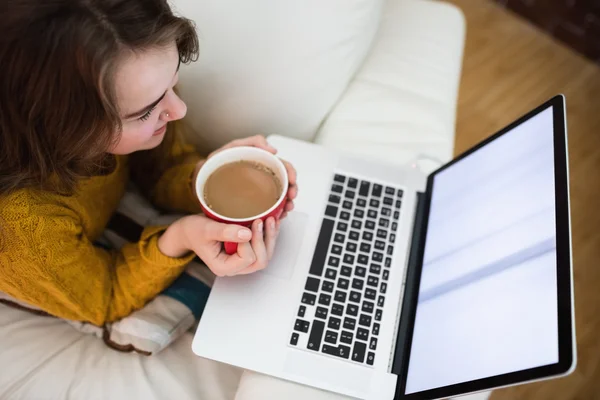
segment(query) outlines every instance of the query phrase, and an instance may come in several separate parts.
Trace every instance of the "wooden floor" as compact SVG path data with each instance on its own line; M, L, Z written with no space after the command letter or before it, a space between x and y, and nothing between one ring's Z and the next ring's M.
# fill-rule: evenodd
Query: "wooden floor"
M569 142L576 324L579 363L576 370L570 377L495 391L491 400L508 400L525 399L529 400L574 399L589 400L600 399L600 68L542 33L526 22L488 0L449 0L461 8L465 14L467 23L467 39L458 109L456 153L460 152L493 133L540 103L558 93L566 94Z

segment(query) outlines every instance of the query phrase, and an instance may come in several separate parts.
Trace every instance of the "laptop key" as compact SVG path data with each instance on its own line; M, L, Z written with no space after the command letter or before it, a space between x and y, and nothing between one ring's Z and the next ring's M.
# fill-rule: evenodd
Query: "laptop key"
M382 215L387 217L391 216L391 209L386 207L383 207L381 211Z
M340 273L343 277L344 276L350 277L352 273L352 268L348 266L342 266Z
M341 319L334 317L330 317L328 323L328 328L332 329L339 330L341 323Z
M329 202L335 204L339 204L341 200L340 196L334 194L330 194L329 197Z
M350 351L350 347L342 345L341 345L337 347L324 344L322 350L323 353L330 355L347 359L349 358Z
M333 315L342 316L344 308L343 305L336 303L335 303L332 305L331 312Z
M376 199L371 199L369 203L370 206L378 209L380 206L380 201Z
M346 179L346 177L342 175L338 174L335 174L334 176L334 180L335 182L344 183Z
M341 255L343 249L342 246L335 244L332 247L331 252L332 254L337 255Z
M385 194L388 195L392 195L392 197L395 193L395 192L394 188L390 187L386 187L385 190Z
M356 320L352 318L348 317L344 318L343 328L346 329L350 330L354 330L356 325Z
M356 338L362 340L367 341L369 336L369 332L367 329L361 328L359 327L357 330Z
M393 215L394 220L398 220L399 218L399 211L395 211Z
M349 199L354 199L355 197L355 192L351 190L347 190L345 193L345 197Z
M389 242L394 243L396 238L396 236L393 232L392 234L390 234L389 238Z
M358 209L358 208L354 210L354 217L363 219L362 218L364 217L364 211L362 209Z
M395 222L393 222L391 228L392 226L392 231L395 232L397 230L398 226L399 225Z
M332 192L337 193L342 193L343 191L343 186L338 184L333 184L331 190Z
M355 275L359 277L365 277L366 273L366 269L365 267L357 266L355 271Z
M388 280L389 276L389 270L384 270L382 277L383 280L386 281Z
M362 222L354 219L353 221L352 219L351 227L354 229L358 229L360 230L362 226Z
M391 265L391 259L390 257L386 257L385 262L385 264L384 264L386 268L389 268Z
M339 231L346 232L348 228L348 224L343 222L338 222L337 226L337 230Z
M360 196L357 200L357 206L360 207L365 207L366 205L366 200L364 198L360 198Z
M386 253L388 255L392 255L393 253L394 247L392 245L388 245Z
M364 361L366 349L366 344L361 342L356 341L354 344L352 354L352 360L361 363L365 362Z
M381 271L381 266L378 264L371 264L369 270L369 272L375 274L379 275Z
M378 335L379 333L380 324L378 323L374 323L372 329L372 334L374 335Z
M402 208L401 207L401 200L396 200L395 204L395 208L398 209Z
M334 236L334 241L338 243L344 243L345 239L345 237L344 235L340 233L336 233Z
M308 339L307 348L315 351L319 351L324 331L325 325L324 321L314 320L312 324L312 328Z
M346 314L350 315L351 316L357 316L358 314L358 309L359 309L358 305L352 304L348 304L346 307Z
M379 283L379 278L371 275L367 278L367 285L375 287L377 287Z
M326 278L330 279L335 280L337 274L335 269L327 268L325 275Z
M394 204L393 199L394 198L389 197L385 197L383 201L384 204L388 206L392 206Z
M404 197L403 196L403 191L400 189L398 189L397 192L397 196L400 198Z
M359 325L370 327L372 321L372 317L368 315L364 314L361 314L359 320Z
M378 229L377 232L377 237L381 239L386 239L387 237L387 231L383 229Z
M305 292L302 297L302 298L301 302L305 304L312 305L314 305L316 300L316 295L308 293Z
M370 187L370 183L366 181L361 181L360 185L359 194L362 196L368 196Z
M367 299L374 300L376 299L376 295L377 293L375 289L367 288L365 291L365 298Z
M349 178L348 183L348 187L353 188L357 188L358 182L358 180L354 178Z
M322 223L320 232L318 238L317 243L309 271L310 274L318 276L322 275L331 237L333 232L333 221L328 219L324 219Z
M295 322L294 330L306 333L309 329L309 322L304 320L298 319Z
M373 313L374 309L374 303L368 301L364 301L361 308L361 311L368 313Z
M373 209L369 209L367 213L367 216L370 218L376 219L378 215L378 213Z
M340 342L346 343L348 344L352 344L353 340L353 333L351 332L346 331L342 330L341 333L340 338Z
M387 228L389 225L389 220L384 218L380 218L382 219L379 219L378 225L382 227Z
M328 266L332 266L335 267L339 266L339 258L331 256L328 261Z
M364 282L362 279L354 278L352 282L352 287L353 289L362 290L363 286L364 286Z
M374 184L372 188L372 196L376 197L380 197L382 193L382 186L378 184Z
M340 214L340 219L346 221L348 221L350 218L350 213L346 211L342 211Z
M328 312L327 308L318 306L316 309L315 316L318 318L325 319L327 318L327 314Z
M385 294L387 290L387 283L383 282L381 283L380 292L383 294Z
M353 242L348 242L346 245L346 250L353 253L356 252L357 248L357 244ZM356 240L358 239L353 239L353 233L355 233L353 230L350 234L350 239Z
M298 313L298 317L304 317L306 311L306 307L303 305L302 304L299 308Z
M338 290L335 293L335 295L334 300L337 301L344 303L346 300L347 295L346 292L345 292Z
M365 227L368 229L372 230L375 229L375 222L371 220L367 220L365 223Z
M342 206L343 208L348 210L352 209L352 202L345 200L344 200L342 204Z
M381 296L381 294L378 298L377 305L378 307L382 307L384 306L384 302L385 300L384 296Z
M305 286L305 290L313 292L318 292L319 283L320 283L319 279L308 276Z
M362 265L367 265L369 260L368 256L363 254L360 254L359 253L357 262Z
M368 352L367 359L367 361L366 361L368 365L372 365L374 364L374 360L375 354L372 352Z
M347 290L349 286L349 280L344 278L340 278L337 283L337 287L341 289Z
M338 207L330 205L329 204L326 208L325 215L331 217L335 218L337 215Z
M290 344L296 346L298 342L299 336L299 334L295 332L293 333L292 334L292 338L291 336Z
M358 303L360 303L361 298L361 294L360 293L355 291L351 291L350 294L350 301Z
M355 231L351 231L349 237L352 240L358 240L359 238L359 232Z
M362 236L363 240L370 241L372 241L373 237L373 233L369 231L363 231L363 235ZM369 251L366 252L370 252L370 246L369 244L365 244L369 246Z
M382 309L377 309L375 315L375 320L377 321L381 321L382 315Z
M319 304L327 306L330 304L331 300L331 296L324 293L322 293L319 297Z
M375 249L380 250L385 250L385 243L383 241L377 240L375 242Z
M322 284L321 288L323 292L329 292L329 293L333 292L334 288L334 284L333 282L324 280Z
M352 264L354 263L355 257L353 255L349 254L345 254L343 260L344 263L348 264Z
M370 253L371 251L371 245L367 243L361 243L360 247L360 251L367 253ZM364 232L363 234L363 238L365 233L369 233L368 232Z
M324 342L334 344L334 346L337 342L338 337L338 333L333 331L327 330L325 333L325 335Z
M383 254L379 252L374 252L372 258L373 261L378 262L382 262L383 260Z

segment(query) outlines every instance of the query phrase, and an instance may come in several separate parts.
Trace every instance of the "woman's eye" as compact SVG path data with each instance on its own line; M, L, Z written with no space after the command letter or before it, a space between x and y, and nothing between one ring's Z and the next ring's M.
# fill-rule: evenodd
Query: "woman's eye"
M138 118L139 120L144 121L148 120L148 119L151 115L155 108L154 106L152 109L148 110L145 114Z

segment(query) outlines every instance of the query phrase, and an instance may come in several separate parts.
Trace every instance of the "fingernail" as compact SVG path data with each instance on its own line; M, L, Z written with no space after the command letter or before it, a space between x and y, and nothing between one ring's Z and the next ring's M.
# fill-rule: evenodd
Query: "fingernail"
M262 233L263 229L263 222L261 221L259 221L257 227L258 232L261 233Z
M239 238L243 240L247 240L251 239L252 235L250 231L246 229L242 229L238 231L238 238Z

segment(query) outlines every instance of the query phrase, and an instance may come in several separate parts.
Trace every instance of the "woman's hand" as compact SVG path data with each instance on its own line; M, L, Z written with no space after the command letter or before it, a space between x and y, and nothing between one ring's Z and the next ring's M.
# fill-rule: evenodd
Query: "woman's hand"
M264 224L261 220L255 221L250 229L239 226L219 223L200 215L190 215L182 218L171 225L161 236L158 243L159 248L166 256L177 257L185 255L188 251L193 251L211 270L216 276L229 276L252 273L265 268L272 257L279 232L279 224L272 218L267 219ZM237 253L228 256L223 250L222 242L234 242L238 243Z
M277 154L277 150L268 143L264 136L258 135L246 138L234 140L220 148L209 154L207 159L224 150L235 147L248 146L256 147L267 151L273 154ZM294 204L293 200L297 197L298 192L297 177L295 169L289 162L282 160L287 170L289 185L287 197L288 200L281 218L284 218L294 208ZM195 182L197 175L205 160L198 163L195 170L192 182ZM280 225L278 221L276 225Z

